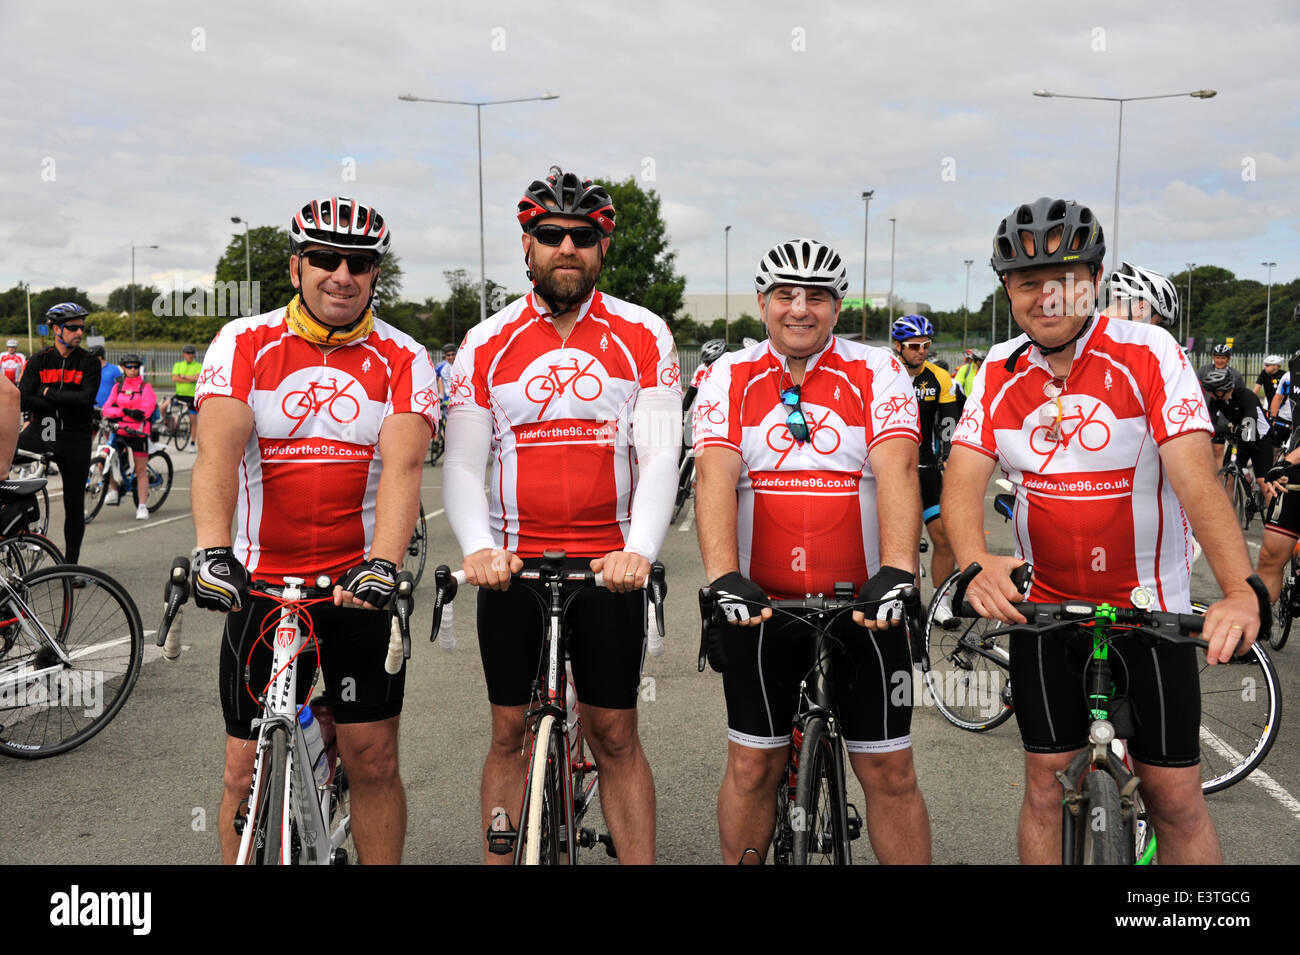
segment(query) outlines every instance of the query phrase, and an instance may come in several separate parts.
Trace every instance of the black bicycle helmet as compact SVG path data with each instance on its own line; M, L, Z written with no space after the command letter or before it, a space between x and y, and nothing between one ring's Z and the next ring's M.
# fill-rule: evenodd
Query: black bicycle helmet
M1074 201L1041 197L1032 203L1020 206L1002 220L995 235L990 263L997 275L1046 265L1083 263L1091 266L1094 272L1103 263L1105 252L1103 230L1090 209Z
M615 228L615 211L612 199L604 186L594 185L591 179L583 180L573 173L565 173L557 166L552 166L544 180L534 180L527 188L518 205L517 218L524 232L530 232L536 220L547 215L559 215L586 218L607 236L612 234Z
M139 355L132 353L126 353L119 360L119 364L125 367L132 364L136 365L143 366L143 360Z
M714 339L706 342L701 346L699 356L701 363L706 365L710 365L726 352L727 348L725 339Z
M1200 373L1200 380L1203 387L1206 391L1211 393L1229 390L1233 387L1233 379L1232 374L1228 369L1209 368Z
M1230 357L1233 352L1232 347L1223 343L1221 343L1214 346L1212 350L1212 356L1225 356Z
M55 325L61 325L70 320L87 317L88 313L85 308L74 302L64 302L52 306L46 313L47 321Z

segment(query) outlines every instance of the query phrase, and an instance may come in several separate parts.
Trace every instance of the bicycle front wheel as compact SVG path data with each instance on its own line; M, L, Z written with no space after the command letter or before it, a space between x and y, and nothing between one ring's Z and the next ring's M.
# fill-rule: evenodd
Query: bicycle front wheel
M560 860L560 834L559 815L562 768L561 737L554 731L555 717L550 713L540 719L536 732L527 786L528 803L519 834L522 850L521 857L524 865L557 865Z
M831 737L827 721L820 717L812 717L804 728L799 758L795 806L791 810L790 824L793 833L792 860L795 865L820 864L849 865L851 860L845 789L843 752L839 740Z
M64 556L53 542L41 534L24 532L0 540L0 562L19 576L24 576L40 568L64 563Z
M50 518L49 496L46 488L42 487L36 494L40 515L39 519L35 522L33 522L32 531L41 535L48 535L48 530Z
M149 490L147 498L147 506L150 513L157 511L167 499L173 483L173 465L169 455L164 450L157 450L150 454L147 461L149 482Z
M1291 565L1287 569L1278 599L1273 606L1273 626L1269 636L1269 646L1276 651L1283 649L1288 640L1293 620L1293 603L1296 598L1296 570L1293 557Z
M418 586L427 560L428 534L425 512L421 501L418 519L403 557L401 569L412 573L413 579L413 587Z
M89 524L102 509L109 486L109 475L103 457L97 457L91 464L87 479L85 494L85 523Z
M1075 840L1076 856L1073 864L1092 865L1132 865L1134 860L1135 837L1132 819L1124 819L1116 780L1108 773L1094 770L1085 777L1081 791L1082 798L1076 823L1080 833Z
M935 617L939 606L949 607L958 576L955 572L936 591L931 602L925 625L929 661L922 665L926 687L941 715L956 727L970 731L987 731L1003 724L1013 713L1009 680L1009 636L987 636L1001 624L983 617L965 618L954 616L941 624Z
M175 419L175 423L170 436L171 442L178 452L184 451L189 446L191 438L191 423L189 414L184 410L180 410Z
M1239 526L1244 530L1249 529L1251 515L1249 499L1249 490L1246 485L1245 480L1239 472L1231 476L1232 485L1230 491L1233 508L1236 514Z
M89 567L62 565L39 569L7 587L0 585L0 754L27 759L45 758L69 751L101 731L123 707L140 673L143 651L143 629L137 609L129 594L109 575Z
M679 479L674 508L670 523L675 523L691 493L693 476L694 458L692 454L687 454L679 466Z
M258 805L253 841L253 864L268 865L280 865L285 863L286 848L292 848L287 834L288 818L285 812L285 797L288 778L288 733L279 725L269 731L269 745L263 756L261 771L265 782Z
M1245 655L1233 658L1229 663L1210 666L1201 660L1200 680L1201 700L1200 746L1202 791L1208 794L1227 788L1248 775L1265 759L1279 732L1282 706L1277 670L1267 652L1256 642Z

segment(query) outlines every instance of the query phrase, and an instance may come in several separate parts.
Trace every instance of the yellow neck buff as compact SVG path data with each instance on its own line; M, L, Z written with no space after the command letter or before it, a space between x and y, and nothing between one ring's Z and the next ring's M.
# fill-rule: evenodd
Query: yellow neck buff
M289 304L287 310L287 322L291 330L298 336L311 343L328 347L342 345L365 338L373 330L374 322L372 310L367 308L359 320L350 329L341 329L323 324L312 317L302 305L301 296L297 295Z

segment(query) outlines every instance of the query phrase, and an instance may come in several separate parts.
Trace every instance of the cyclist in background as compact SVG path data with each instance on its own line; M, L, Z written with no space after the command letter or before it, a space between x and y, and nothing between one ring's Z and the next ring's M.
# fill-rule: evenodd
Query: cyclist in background
M195 401L196 386L203 366L197 361L195 347L187 344L182 351L182 360L174 363L172 371L172 380L175 384L175 396L187 406L191 424L191 449L197 453L198 446L197 423L197 409Z
M1195 530L1225 597L1209 607L1203 625L1209 663L1225 662L1255 640L1262 619L1241 531L1216 480L1202 392L1180 349L1164 329L1101 316L1094 310L1105 251L1102 229L1090 209L1075 202L1045 197L1019 207L1004 219L995 236L991 263L1009 296L1012 316L1026 334L993 347L956 430L942 497L947 528L960 566L983 565L966 598L985 617L1023 623L1014 603L1022 599L1009 574L1025 560L1035 566L1029 599L1039 601L1096 600L1126 606L1138 584L1154 590L1160 611L1190 612L1191 529ZM1112 644L1125 663L1125 693L1136 710L1137 729L1129 747L1160 842L1161 863L1220 863L1222 852L1200 788L1196 651L1192 647L1143 646L1134 638L1120 637ZM1016 689L1016 715L1025 751L1026 783L1019 830L1020 861L1047 865L1060 858L1062 788L1055 776L1088 741L1079 667L1070 665L1071 641L1051 636L1012 635L1010 678ZM1015 484L1016 557L990 555L983 531L986 487L996 465Z
M117 383L123 376L123 371L119 365L108 362L104 346L100 345L89 349L89 354L100 362L101 370L101 375L99 388L95 400L95 408L102 408Z
M1256 395L1261 397L1265 407L1271 406L1280 381L1284 373L1281 368L1285 361L1282 356L1277 354L1269 354L1264 358L1262 370L1258 376L1253 390ZM1271 417L1276 415L1271 413Z
M50 452L61 476L65 518L64 524L65 556L68 563L78 562L85 526L84 494L90 463L92 438L94 433L93 402L99 388L101 364L80 347L84 333L86 310L74 302L56 304L46 312L46 319L55 329L54 342L30 360L19 383L23 409L31 418L19 437L18 448L38 453Z
M1197 369L1198 378L1212 368L1217 369L1226 369L1232 376L1235 388L1245 388L1244 380L1237 369L1230 367L1231 358L1233 351L1232 347L1223 342L1212 347L1211 361Z
M728 758L717 802L723 861L734 865L753 848L761 862L773 837L778 784L789 759L800 682L809 669L808 625L787 617L773 621L768 599L833 593L837 581L861 585L860 600L882 601L873 617L841 615L831 631L847 659L835 668L837 704L851 764L866 793L866 821L873 849L881 863L929 863L930 825L911 756L911 699L890 691L912 671L901 598L915 583L921 504L917 480L917 400L903 366L885 350L832 335L849 282L837 252L815 240L797 239L777 245L759 262L754 285L768 341L719 358L701 385L699 403L720 409L720 416L696 415L698 533L705 571L731 625L714 627L710 658L722 661L728 719ZM866 635L854 621L876 632Z
M952 377L927 359L935 331L930 319L919 315L907 315L896 320L891 328L892 348L908 373L918 403L920 432L919 471L923 523L932 541L931 578L937 588L954 570L954 559L940 513L942 483L941 460L946 459L956 421L956 401ZM950 608L942 604L935 609L938 623L951 618Z
M1206 394L1210 396L1208 410L1213 421L1221 418L1225 423L1222 428L1238 437L1238 464L1243 468L1250 467L1265 501L1271 500L1274 492L1264 479L1273 462L1272 447L1266 439L1269 429L1268 421L1257 395L1243 387L1236 387L1228 368L1210 368L1200 374L1200 382ZM1221 459L1221 466L1227 464L1227 456ZM1222 433L1216 433L1216 437L1223 437Z
M1167 277L1159 273L1124 262L1108 281L1109 303L1104 315L1114 319L1129 320L1145 324L1157 324L1167 329L1177 326L1180 306L1176 288Z
M493 726L480 789L486 861L510 863L485 837L495 818L519 811L526 774L525 723L542 643L543 607L509 576L556 548L602 572L607 590L584 589L575 596L569 610L571 660L584 734L599 768L602 811L621 863L653 863L655 847L654 781L639 739L636 708L646 641L644 584L663 541L673 509L681 417L680 372L675 345L664 321L645 309L594 290L615 228L615 208L605 188L553 166L546 178L530 183L518 205L523 254L534 289L467 333L453 370L443 493L448 517L464 555L463 568L470 583L478 585L479 638ZM490 453L493 459L490 494L484 495L483 475Z
M1275 448L1284 451L1292 432L1294 405L1291 371L1286 371L1279 376L1268 406L1270 423L1269 438Z
M0 353L0 373L14 383L20 381L27 359L17 350L19 342L15 339L7 339L5 352Z
M149 516L147 501L150 489L148 470L148 440L150 432L150 419L157 405L156 397L151 385L143 379L141 356L128 354L122 357L123 378L115 384L102 408L103 417L114 424L114 444L118 450L123 468L127 466L127 450L132 455L136 478L136 520L147 520ZM115 504L119 500L120 486L117 480L109 476L110 487L106 493L105 504Z
M248 596L250 577L281 585L285 575L336 579L333 603L314 604L310 609L339 747L352 794L352 830L361 863L388 864L401 861L407 810L398 761L398 731L406 670L391 677L382 669L390 630L386 606L417 518L422 464L436 421L432 364L425 349L408 335L376 318L370 305L391 234L380 213L345 196L308 202L290 221L289 276L298 294L284 308L227 322L206 352L196 398L205 420L205 436L195 462L192 499L196 536L194 593L197 606L228 613L221 652L220 688L226 732L224 789L218 820L224 860L233 863L240 843L233 822L250 789L255 753L253 719L260 709L252 697L270 682L271 649L264 641L247 661L274 601ZM306 703L318 662L314 650L306 650L299 664L299 704Z
M452 343L446 343L442 349L442 360L436 365L434 369L439 397L445 402L450 396L452 371L458 347Z

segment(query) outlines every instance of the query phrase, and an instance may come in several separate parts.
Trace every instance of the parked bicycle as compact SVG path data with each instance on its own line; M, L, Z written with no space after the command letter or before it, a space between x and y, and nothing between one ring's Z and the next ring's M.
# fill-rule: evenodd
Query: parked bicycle
M489 831L487 835L490 852L514 855L515 864L576 864L579 850L603 845L608 856L617 857L616 848L609 836L582 826L598 788L598 767L587 757L577 698L568 669L567 635L563 624L567 607L583 588L604 586L602 576L585 568L566 568L564 551L546 551L541 567L519 571L511 580L538 581L545 587L547 598L528 588L547 612L539 671L533 683L533 703L524 716L528 725L529 767L517 832ZM436 592L430 641L438 639L443 609L465 583L465 574L442 565L435 569ZM664 565L655 561L646 585L653 602L659 635L663 637L663 601L666 591Z
M53 455L49 452L33 452L17 448L9 473L10 480L19 481L40 479L42 483L36 494L39 513L37 517L31 521L30 530L43 535L48 534L49 520L49 498L46 484L50 475L57 472L57 466L53 464Z
M342 760L330 767L330 748L311 754L300 718L306 708L321 709L324 697L298 707L298 672L295 662L309 642L315 642L309 606L333 599L332 585L327 577L316 578L315 586L307 586L303 578L286 576L283 586L254 580L249 593L271 599L279 606L263 620L259 639L273 647L272 676L267 686L247 689L258 699L262 715L252 722L258 736L252 782L244 816L236 815L236 827L241 836L236 864L273 865L313 865L346 864L352 860L350 793ZM391 636L384 667L389 674L398 674L410 655L409 621L413 608L411 575L400 572L392 602ZM165 593L165 613L155 641L171 660L179 656L181 646L170 630L177 614L189 597L189 560L179 556L172 565Z
M1257 516L1263 521L1266 513L1263 495L1250 468L1242 466L1238 460L1242 438L1234 429L1226 436L1225 465L1218 470L1219 483L1227 490L1239 523L1243 530L1248 530L1253 519Z
M41 567L64 563L62 552L50 539L34 530L40 524L42 496L45 492L46 479L0 482L0 561L18 575L22 576Z
M164 446L170 441L178 452L184 451L190 443L192 426L188 406L174 394L162 408L160 419L153 424L153 437L159 444Z

